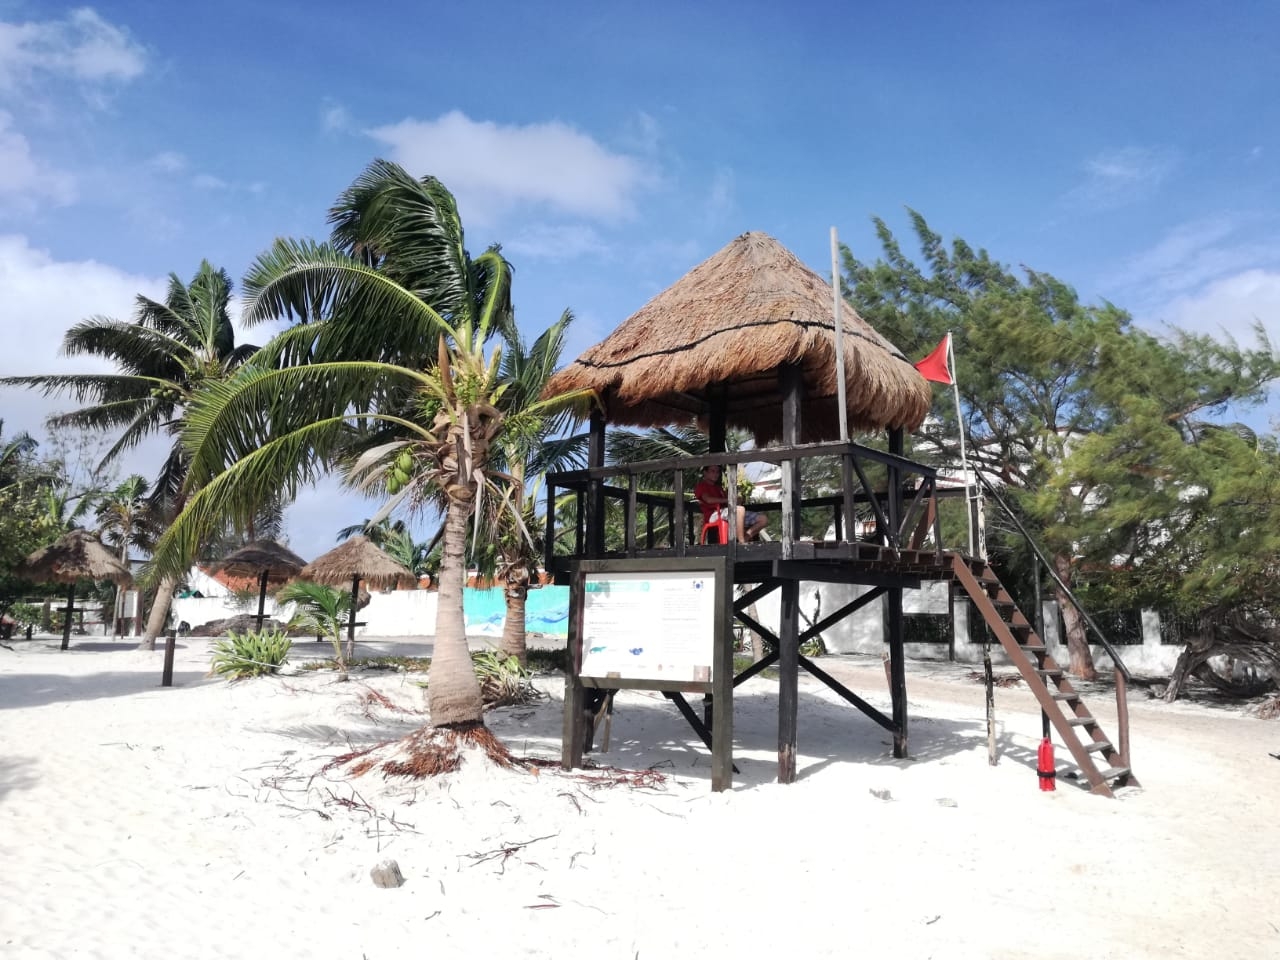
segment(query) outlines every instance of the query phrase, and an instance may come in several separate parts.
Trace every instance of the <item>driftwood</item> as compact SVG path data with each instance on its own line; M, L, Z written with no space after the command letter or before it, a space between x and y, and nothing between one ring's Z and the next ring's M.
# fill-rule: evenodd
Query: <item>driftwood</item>
M1280 629L1262 626L1242 612L1211 610L1201 616L1196 633L1187 642L1176 663L1164 695L1168 703L1177 699L1190 676L1196 676L1228 694L1245 697L1256 696L1276 687L1276 678L1280 676ZM1216 671L1209 661L1220 656L1247 664L1257 670L1258 678L1241 683Z

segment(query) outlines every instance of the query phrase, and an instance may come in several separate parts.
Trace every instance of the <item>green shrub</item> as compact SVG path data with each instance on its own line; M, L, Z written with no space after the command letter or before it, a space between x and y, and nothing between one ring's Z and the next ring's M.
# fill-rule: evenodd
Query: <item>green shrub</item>
M227 639L219 641L215 644L211 667L211 673L233 680L275 672L286 661L292 642L288 636L276 629L272 628L258 632L250 630L242 634L229 633Z
M496 649L471 654L485 705L493 706L528 703L538 700L541 695L531 681L529 672L523 668L515 656L503 657Z
M8 614L22 627L39 625L42 617L41 608L35 604L23 603L15 603L9 609Z

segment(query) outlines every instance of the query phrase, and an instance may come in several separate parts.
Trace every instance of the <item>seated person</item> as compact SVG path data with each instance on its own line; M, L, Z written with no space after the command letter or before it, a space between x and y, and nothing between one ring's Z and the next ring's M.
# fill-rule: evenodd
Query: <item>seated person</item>
M704 468L700 481L695 485L694 494L701 508L705 523L725 516L722 512L726 507L728 501L727 494L721 480L721 467L714 464ZM738 504L736 529L737 539L742 542L759 540L759 534L767 524L767 519L761 514L746 510L744 506Z

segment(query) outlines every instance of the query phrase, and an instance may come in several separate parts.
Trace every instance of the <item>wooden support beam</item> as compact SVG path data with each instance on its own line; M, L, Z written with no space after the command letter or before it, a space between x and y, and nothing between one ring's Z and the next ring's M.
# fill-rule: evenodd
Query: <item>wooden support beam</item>
M564 697L564 710L562 732L562 768L570 770L581 766L588 727L584 712L585 692L580 677L582 658L583 619L585 594L585 578L575 570L570 580L567 652L568 667Z
M778 783L792 783L796 776L799 633L799 580L783 581L781 589L779 642ZM797 462L791 458L781 464L782 529L781 553L784 561L795 557L795 542L800 532L801 489ZM779 366L779 384L782 394L782 442L784 446L799 444L801 435L801 400L803 389L801 370L797 364L785 363Z
M799 607L799 581L790 580L783 583L781 590L780 619L780 634L778 642L779 692L778 753L778 783L792 783L796 777L799 633L798 627Z
M733 678L733 686L735 687L751 679L769 667L775 664L779 657L777 650L768 654L758 661L745 669L739 674Z
M808 672L885 729L894 732L895 726L893 721L828 674L809 659L801 656L798 663Z
M602 556L604 551L604 525L605 511L604 480L593 477L589 482L587 534L588 532L587 557L594 558ZM594 468L603 467L605 455L605 422L602 414L597 410L591 414L588 448L588 466Z
M773 575L780 580L788 580L860 584L883 587L918 588L922 582L922 577L905 574L891 573L878 573L862 568L855 568L843 563L819 562L800 560L777 560L773 562Z
M890 652L890 688L894 729L893 756L900 759L908 757L908 708L905 677L903 594L902 588L890 588L888 592L888 640Z

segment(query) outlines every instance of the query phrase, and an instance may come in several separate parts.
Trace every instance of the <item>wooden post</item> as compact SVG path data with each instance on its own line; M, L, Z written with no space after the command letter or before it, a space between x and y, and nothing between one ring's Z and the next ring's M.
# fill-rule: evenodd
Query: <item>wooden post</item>
M583 710L585 699L584 691L580 678L581 673L585 575L575 565L570 580L566 675L562 732L562 767L567 770L581 767L587 729Z
M796 776L796 754L797 748L799 632L799 580L787 579L782 582L780 596L779 660L778 783L792 783ZM781 549L783 561L794 558L796 536L799 531L800 500L796 460L783 460L781 476L782 538ZM779 369L779 382L782 393L782 442L784 447L793 447L798 444L801 433L800 399L803 386L799 367L793 364L782 364Z
M709 390L708 447L710 453L723 453L726 448L727 426L727 384L719 383L711 386Z
M891 587L887 592L889 646L890 650L890 679L892 707L892 718L895 726L893 750L894 757L900 759L908 756L908 709L905 679L904 625L903 606L903 588Z
M74 607L75 587L74 580L69 587L68 592L67 605L65 609L63 633L60 650L66 651L69 647L69 641Z
M549 479L546 486L546 502L544 542L544 569L550 571L554 569L556 522L555 513L555 486Z
M990 765L997 766L995 720L994 686L989 637L984 642L984 666L986 709L988 760Z
M358 575L353 574L351 600L347 633L348 635L346 656L349 661L354 655L354 635L357 612L358 594L360 579Z
M264 569L261 573L259 582L260 590L256 629L260 633L262 630L265 614L265 598L268 584L269 574L269 569Z
M587 557L597 558L603 555L605 542L604 532L605 515L604 481L599 478L592 478L589 482L587 533L588 539ZM602 414L598 410L591 414L588 453L588 467L599 468L604 466L605 448L605 422Z
M172 687L176 644L176 629L168 632L165 642L165 648L161 686L166 687Z
M887 470L888 480L887 516L890 528L890 544L895 550L901 547L901 526L903 519L902 477L900 468L896 465L891 465ZM904 455L904 432L901 427L889 430L888 441L889 453L900 457Z
M724 564L717 572L717 604L714 618L715 646L713 653L712 674L714 714L707 718L712 731L712 791L724 791L732 785L733 765L732 753L733 735L733 634L734 610L733 592L734 578L732 558L727 558Z

